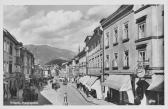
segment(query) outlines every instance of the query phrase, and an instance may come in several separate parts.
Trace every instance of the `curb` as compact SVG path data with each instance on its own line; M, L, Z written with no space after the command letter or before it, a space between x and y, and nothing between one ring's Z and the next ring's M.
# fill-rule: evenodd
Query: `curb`
M76 88L74 85L70 85L77 90L87 102L97 105L100 105L98 104L97 104L92 101L87 100L87 98L77 89Z

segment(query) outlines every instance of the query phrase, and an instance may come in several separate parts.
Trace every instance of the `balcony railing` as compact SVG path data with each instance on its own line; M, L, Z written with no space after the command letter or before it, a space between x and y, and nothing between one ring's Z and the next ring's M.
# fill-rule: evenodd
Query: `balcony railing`
M140 60L136 61L138 62L138 68L144 68L145 69L149 67L149 58L148 60L145 60L141 61L143 60L138 61Z

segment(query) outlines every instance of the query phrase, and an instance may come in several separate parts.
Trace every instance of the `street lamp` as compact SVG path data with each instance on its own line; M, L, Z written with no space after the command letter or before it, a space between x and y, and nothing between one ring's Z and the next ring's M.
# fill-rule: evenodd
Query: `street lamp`
M101 45L102 52L102 57L103 55L102 59L103 63L102 61L102 71L103 75L102 78L102 82L106 81L105 80L105 76L104 78L105 74L104 67L105 67L104 62L104 31L102 35L102 41L101 39L102 43L101 42L102 46ZM101 27L100 25L100 29L103 31L102 25ZM105 87L103 87L103 93L105 91Z

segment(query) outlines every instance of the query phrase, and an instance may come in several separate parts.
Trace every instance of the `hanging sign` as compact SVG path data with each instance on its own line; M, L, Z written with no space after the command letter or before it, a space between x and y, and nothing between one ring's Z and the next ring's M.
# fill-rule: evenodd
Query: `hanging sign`
M139 78L141 78L145 76L145 69L141 68L139 69L138 70L137 68L136 73Z

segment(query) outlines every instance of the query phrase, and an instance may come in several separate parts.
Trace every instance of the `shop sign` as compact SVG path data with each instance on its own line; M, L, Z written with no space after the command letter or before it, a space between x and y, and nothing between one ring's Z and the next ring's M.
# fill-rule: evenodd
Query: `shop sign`
M138 69L136 71L136 75L140 78L141 78L145 76L145 69L143 68Z

